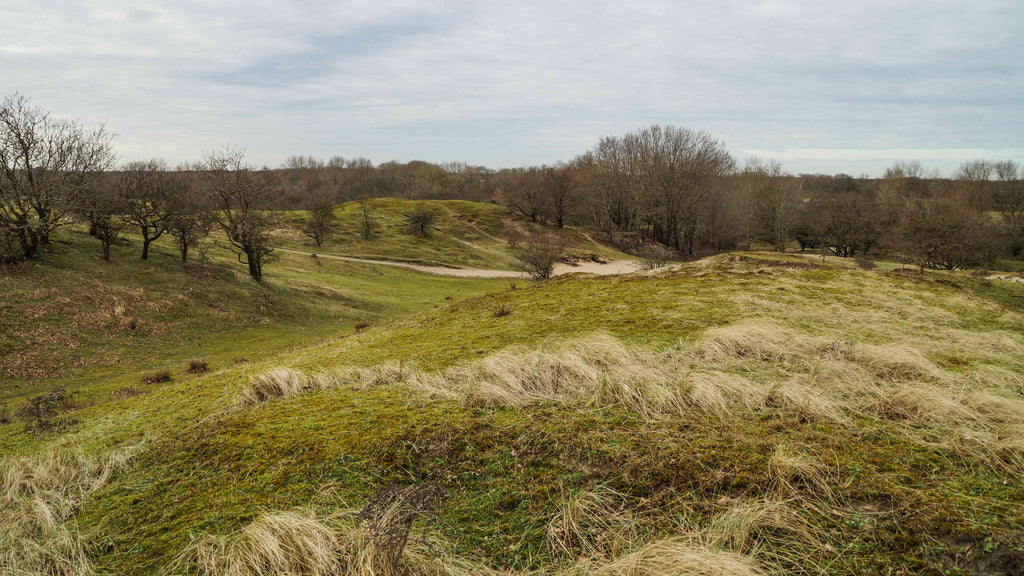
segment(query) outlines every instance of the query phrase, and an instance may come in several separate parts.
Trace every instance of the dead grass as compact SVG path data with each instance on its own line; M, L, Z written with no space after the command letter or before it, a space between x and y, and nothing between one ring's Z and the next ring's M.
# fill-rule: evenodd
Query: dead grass
M288 368L275 368L252 377L249 385L242 398L242 402L246 404L253 404L265 401L271 398L293 396L309 389L310 380L302 372Z
M989 340L959 328L930 335L936 338L947 336L950 342L907 338L897 342L871 343L832 338L760 319L709 329L695 342L657 351L629 345L602 333L561 341L548 341L534 348L513 346L491 355L431 373L396 364L338 370L308 377L294 370L278 369L255 378L246 396L249 402L342 385L362 387L400 385L422 394L459 400L478 406L519 406L548 402L598 407L616 405L649 419L684 418L695 410L728 419L752 412L776 412L802 419L852 427L854 419L868 419L920 441L1021 473L1024 450L1014 433L1024 426L1024 378L1013 368L1021 364L1016 352L1024 349L1024 338L1005 332L994 333ZM952 369L943 368L937 358L970 358L946 362Z
M86 540L69 521L89 494L105 485L113 475L127 466L131 460L133 451L118 452L104 458L86 457L80 451L64 449L46 452L30 458L7 459L0 463L0 574L43 574L57 576L82 576L92 573L92 566L85 552Z
M442 551L442 546L419 533L404 546L399 572L394 570L382 558L382 551L370 530L350 511L321 516L310 510L266 513L238 531L224 536L204 535L195 539L174 561L176 572L204 576L340 576L461 576L497 574L481 564L454 557Z

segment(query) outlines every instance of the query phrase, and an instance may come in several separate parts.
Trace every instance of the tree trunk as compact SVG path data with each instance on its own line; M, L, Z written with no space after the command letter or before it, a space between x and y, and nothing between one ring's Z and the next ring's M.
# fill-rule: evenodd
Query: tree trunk
M262 279L261 264L257 255L252 250L246 250L245 252L250 276L259 283Z
M149 251L150 243L153 241L149 237L144 235L143 240L143 245L141 257L142 260L147 260Z

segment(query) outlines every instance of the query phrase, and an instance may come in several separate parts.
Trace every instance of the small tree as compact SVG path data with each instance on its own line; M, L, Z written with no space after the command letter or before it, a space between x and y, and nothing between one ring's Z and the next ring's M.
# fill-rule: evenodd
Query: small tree
M125 211L125 221L139 230L143 241L141 259L148 259L150 244L168 231L168 225L175 209L179 206L178 197L184 194L185 189L179 175L171 174L163 160L151 160L139 162L133 162L127 165L120 178L120 192Z
M336 219L333 204L327 203L314 206L310 211L309 219L304 225L302 229L303 234L304 234L313 240L318 248L333 234Z
M208 208L208 204L197 185L197 179L182 172L180 168L177 177L181 179L182 193L174 197L174 206L166 223L167 231L174 239L174 243L181 257L182 263L187 262L190 249L198 247L200 239L209 235L213 220Z
M410 214L406 215L410 228L413 232L421 236L425 236L429 230L435 227L436 217L435 213L425 208L420 208Z
M277 222L276 215L268 210L272 194L264 179L243 164L244 154L241 150L230 147L207 155L205 166L209 180L208 189L213 211L211 216L223 232L240 262L247 264L249 275L258 282L263 279L263 266L277 259L270 244L269 232Z
M373 239L378 225L377 220L375 215L376 211L376 203L371 199L365 198L358 201L361 219L360 222L360 230L363 240L369 241Z
M533 280L544 280L551 277L556 264L564 253L564 247L560 240L551 236L546 236L534 239L520 246L517 250L516 255L520 268L528 274Z
M123 218L125 206L122 198L113 186L101 184L93 187L78 200L78 211L80 215L89 225L89 234L100 241L103 260L110 262L111 246L119 237L127 222Z

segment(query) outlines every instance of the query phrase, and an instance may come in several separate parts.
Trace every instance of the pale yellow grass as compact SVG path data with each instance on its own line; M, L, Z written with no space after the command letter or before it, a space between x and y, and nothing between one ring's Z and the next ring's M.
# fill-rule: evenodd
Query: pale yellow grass
M92 566L85 552L86 539L69 521L89 494L105 485L113 475L127 466L132 458L133 450L119 451L105 457L87 457L78 449L49 450L33 457L9 459L0 463L0 574L25 575L43 574L55 576L84 576L92 573Z
M763 320L748 320L707 330L696 342L658 351L629 345L605 333L561 341L547 341L533 349L516 345L483 358L429 373L398 364L337 370L309 376L282 368L254 378L246 399L280 396L341 385L363 387L398 385L425 395L454 399L477 405L522 405L551 402L597 407L618 406L647 418L685 418L698 411L726 419L748 412L776 411L806 420L848 425L853 417L874 419L919 440L935 444L1003 466L1017 468L1024 451L1010 433L1024 426L1024 362L1016 353L1024 349L1024 337L1003 331L975 335L959 328L912 335L885 343L854 342ZM956 371L940 366L939 358L959 358Z

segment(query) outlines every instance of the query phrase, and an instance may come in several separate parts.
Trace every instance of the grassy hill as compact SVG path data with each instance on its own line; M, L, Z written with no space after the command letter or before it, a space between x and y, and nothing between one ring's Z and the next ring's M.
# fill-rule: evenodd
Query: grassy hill
M183 373L192 359L203 361L212 370L276 356L324 338L343 336L363 327L466 297L504 288L504 281L477 279L445 279L395 268L340 261L315 261L306 256L282 252L270 267L263 286L250 281L231 253L217 247L210 250L208 263L182 265L168 246L158 245L148 261L139 260L137 245L115 246L112 264L98 259L97 242L78 230L64 232L43 258L0 273L0 395L0 413L13 411L27 398L60 386L77 395L76 403L101 405L160 387L140 384L143 378L167 371L173 379L194 377ZM0 427L0 437L6 437L14 426Z
M409 200L384 198L373 200L374 237L366 241L362 235L363 212L359 202L349 202L336 207L337 232L329 242L317 250L311 240L303 236L300 231L307 218L307 213L295 212L289 215L290 229L279 231L277 238L282 246L377 260L384 260L474 268L512 270L516 268L514 254L508 243L509 232L525 237L540 234L557 234L566 245L570 253L595 253L612 258L629 258L623 254L594 242L577 230L569 228L559 230L530 222L497 205L455 200ZM436 217L435 228L423 236L411 233L406 216L420 209L430 210Z
M722 255L669 271L612 277L567 276L517 290L478 283L436 309L425 295L415 311L357 333L321 334L319 341L266 353L154 387L145 394L67 411L74 425L29 435L19 420L0 427L0 448L7 457L1 501L13 541L41 543L41 548L0 540L0 560L52 567L55 557L103 573L386 574L400 547L405 568L416 574L1017 574L1024 563L1024 286L951 274L922 275L848 269L765 255ZM308 259L296 256L279 290L301 300L317 293ZM342 276L356 283L363 274L399 273L366 267Z

